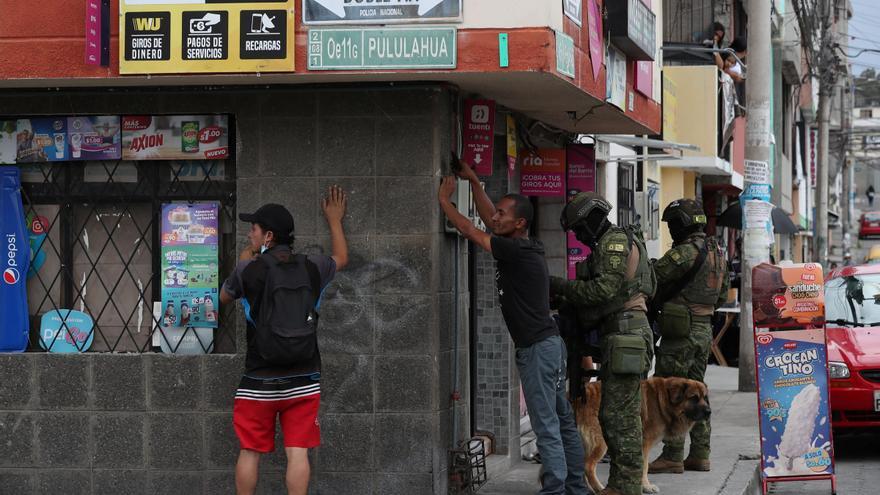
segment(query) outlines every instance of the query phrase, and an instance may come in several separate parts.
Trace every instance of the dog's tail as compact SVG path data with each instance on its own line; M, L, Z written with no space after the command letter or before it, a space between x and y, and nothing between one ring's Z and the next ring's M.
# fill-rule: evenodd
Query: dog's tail
M600 449L604 450L604 441L601 434L601 428L599 424L598 412L601 401L601 382L593 382L585 385L585 392L583 396L576 401L574 405L577 424L583 440L585 451L588 454L595 449ZM604 455L604 451L599 456Z

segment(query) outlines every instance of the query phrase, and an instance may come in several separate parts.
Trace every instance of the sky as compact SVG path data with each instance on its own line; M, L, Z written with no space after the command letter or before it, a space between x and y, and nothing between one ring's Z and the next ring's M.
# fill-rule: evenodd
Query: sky
M850 39L840 41L841 45L848 45L844 50L851 55L855 55L863 48L868 48L880 50L880 32L876 29L880 22L880 0L851 0L853 8L853 15L849 22ZM869 67L880 73L880 53L865 52L850 60L853 65L853 72L857 75Z

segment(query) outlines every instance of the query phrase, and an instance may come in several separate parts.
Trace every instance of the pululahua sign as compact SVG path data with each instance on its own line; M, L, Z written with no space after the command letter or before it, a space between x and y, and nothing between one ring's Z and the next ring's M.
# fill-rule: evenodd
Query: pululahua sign
M302 0L303 24L376 24L426 22L457 22L461 20L462 12L462 0Z
M294 0L241 0L233 2L226 0L120 0L120 74L200 73L269 72L294 72Z
M388 28L364 28L362 29L313 29L309 31L309 51L308 70L405 69L422 69L427 68L452 69L456 67L457 51L456 28L424 28L410 29Z

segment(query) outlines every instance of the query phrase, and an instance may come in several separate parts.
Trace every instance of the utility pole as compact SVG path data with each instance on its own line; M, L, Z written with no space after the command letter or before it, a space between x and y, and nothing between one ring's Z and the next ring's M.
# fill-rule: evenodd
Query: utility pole
M745 155L747 160L768 164L770 155L770 123L771 117L770 94L772 86L771 55L771 0L749 0L747 13L749 21L748 44L749 51L748 62L749 69L746 80L746 116L747 122ZM756 391L754 338L752 320L752 267L769 260L770 234L746 223L745 213L747 208L745 192L739 201L744 213L743 228L741 302L739 364L739 391ZM746 180L745 187L747 193L752 182ZM768 187L771 181L767 176Z

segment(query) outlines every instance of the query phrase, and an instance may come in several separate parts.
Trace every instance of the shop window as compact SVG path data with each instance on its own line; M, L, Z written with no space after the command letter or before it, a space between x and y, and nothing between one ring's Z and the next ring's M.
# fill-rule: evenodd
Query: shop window
M632 164L620 162L618 166L618 200L617 209L618 213L617 224L620 226L626 226L634 223L636 216L635 200L634 179L634 168Z
M161 301L160 212L164 203L216 202L220 204L219 239L220 274L229 273L236 259L234 234L235 204L235 175L232 161L213 160L209 161L112 161L19 165L22 172L22 195L31 235L32 250L35 254L28 280L28 303L31 320L31 350L41 350L39 331L41 315L54 310L72 309L86 313L94 320L94 336L89 352L149 352L162 347L176 349L179 344L158 327L153 311L153 301ZM213 330L213 341L200 334L198 343L209 352L235 352L234 319L229 306L221 309L219 329Z
M866 109L861 109L859 110L860 114L860 118L872 118L872 109L868 108Z

